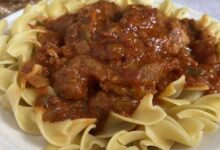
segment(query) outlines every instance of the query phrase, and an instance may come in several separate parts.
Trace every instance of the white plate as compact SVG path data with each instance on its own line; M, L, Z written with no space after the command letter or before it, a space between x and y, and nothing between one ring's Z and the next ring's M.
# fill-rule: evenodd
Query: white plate
M46 145L46 141L44 140L42 136L39 136L29 135L21 131L18 126L16 122L12 112L5 111L0 105L0 150L41 150ZM220 150L220 128L216 134L210 135L205 134L201 143L198 147L194 148L188 148L180 146L179 145L172 149L173 150ZM17 12L7 17L6 18L10 26L16 18L22 14L22 10ZM190 13L189 17L197 19L200 18L203 13L190 9Z

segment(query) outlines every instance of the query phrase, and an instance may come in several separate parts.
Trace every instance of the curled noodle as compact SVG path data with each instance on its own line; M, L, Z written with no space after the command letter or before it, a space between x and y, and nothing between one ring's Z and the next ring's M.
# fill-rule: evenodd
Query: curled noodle
M144 97L135 111L130 117L125 117L113 112L111 112L104 125L102 132L93 135L89 132L95 128L96 118L87 118L72 120L67 120L54 123L44 122L42 118L44 110L40 108L34 107L34 102L37 96L34 90L25 86L18 85L17 80L18 74L18 70L24 62L31 58L34 46L41 46L37 39L37 34L45 31L41 29L32 29L29 24L35 24L40 17L44 17L57 18L67 13L74 13L83 6L96 2L97 0L54 0L48 5L46 1L42 1L35 5L28 5L24 11L24 14L15 21L10 31L9 35L3 34L7 25L6 21L0 21L0 78L5 80L0 80L0 94L1 101L5 107L12 110L20 129L30 134L41 135L46 139L49 144L46 150L90 150L104 148L107 150L136 150L141 149L146 150L150 147L156 147L164 150L168 150L172 147L174 143L180 143L189 146L194 146L198 145L204 133L212 133L217 130L220 119L220 94L215 94L204 96L203 95L208 86L185 88L185 76L182 76L177 80L169 84L159 96L159 98L163 103L158 106L153 104L153 95L148 93ZM178 8L169 0L165 0L158 8L167 15L181 19L187 17L187 9L183 8ZM220 37L220 28L219 23L214 21L206 15L199 21L201 26L208 29L216 38ZM146 5L150 5L154 3L149 0L116 0L115 3L123 7L134 3L138 3ZM22 105L23 101L27 105Z
M160 8L160 10L166 14L168 16L175 17L179 19L182 19L187 17L188 13L188 9L186 8L178 8L173 4L171 0L165 0L161 3Z

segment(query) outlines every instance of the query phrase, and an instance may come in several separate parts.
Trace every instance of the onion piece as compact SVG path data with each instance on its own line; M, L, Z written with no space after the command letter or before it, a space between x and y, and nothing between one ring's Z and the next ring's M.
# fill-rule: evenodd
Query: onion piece
M90 50L90 48L88 44L84 39L83 41L81 41L77 43L74 44L76 49L79 54L84 54Z
M49 83L48 79L43 77L39 75L35 75L31 76L28 80L28 83L35 87L35 88L39 88L44 87L48 85L49 85Z

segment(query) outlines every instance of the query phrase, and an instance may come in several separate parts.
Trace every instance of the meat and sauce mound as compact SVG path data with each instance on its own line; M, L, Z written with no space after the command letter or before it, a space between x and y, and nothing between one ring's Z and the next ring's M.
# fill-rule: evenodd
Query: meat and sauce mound
M168 17L158 10L158 9L140 5L130 5L123 9L113 3L101 1L87 6L79 10L78 13L65 15L55 20L48 19L38 25L45 28L45 33L39 34L38 40L42 45L35 50L32 59L25 63L20 71L21 78L26 76L32 69L35 64L41 65L43 68L41 72L28 78L27 82L27 86L37 88L40 94L36 101L36 106L45 108L45 112L43 116L44 121L54 122L68 119L89 118L97 118L99 123L103 123L107 117L109 112L112 111L127 117L132 114L138 106L140 101L146 93L151 93L158 96L163 89L170 83L176 80L182 75L186 76L187 86L195 86L206 85L210 87L206 94L220 92L220 63L217 52L216 39L210 35L208 31L202 29L196 21L188 19L179 20L175 18ZM42 90L49 86L53 88L53 94L42 92ZM153 103L157 104L156 97Z

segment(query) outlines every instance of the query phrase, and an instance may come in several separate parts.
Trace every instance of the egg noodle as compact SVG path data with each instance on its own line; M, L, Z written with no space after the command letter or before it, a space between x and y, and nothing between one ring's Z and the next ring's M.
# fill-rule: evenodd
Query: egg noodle
M44 31L40 28L31 29L30 24L34 25L38 19L50 17L54 19L68 13L75 13L80 8L86 5L96 2L96 0L52 0L49 4L45 1L41 1L35 5L29 5L25 8L22 16L15 20L10 30L6 34L7 23L4 19L0 21L0 97L3 106L7 109L12 110L19 127L26 133L43 136L49 144L46 148L48 150L94 150L98 149L115 150L146 150L150 147L156 147L163 150L169 150L176 142L188 146L193 147L199 144L204 133L214 133L218 128L218 124L220 120L220 94L214 94L203 96L204 91L209 87L207 86L185 88L185 76L183 75L177 80L166 87L159 97L163 102L159 105L152 105L153 95L147 94L141 101L134 113L129 117L125 117L115 113L111 112L107 120L104 125L102 132L97 135L90 134L91 130L96 127L96 118L85 118L73 120L68 120L52 123L43 121L42 117L43 113L43 109L34 107L34 102L37 96L34 89L22 87L17 82L18 71L22 64L31 58L33 48L41 45L37 40L37 34ZM168 16L176 17L180 19L187 17L188 11L186 8L178 8L169 0L165 0L157 7ZM216 38L218 42L220 37L220 24L206 14L199 21L200 27L208 29ZM150 5L154 6L154 1L146 0L107 0L114 2L121 7L125 7L130 4L139 3L145 5ZM28 75L30 76L36 74L42 67L36 64ZM24 106L24 101L29 104Z

